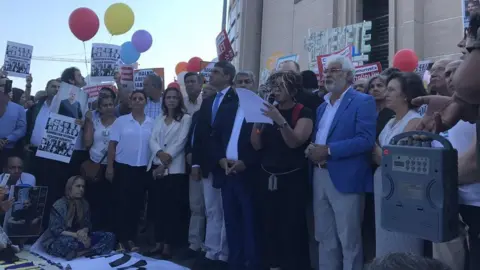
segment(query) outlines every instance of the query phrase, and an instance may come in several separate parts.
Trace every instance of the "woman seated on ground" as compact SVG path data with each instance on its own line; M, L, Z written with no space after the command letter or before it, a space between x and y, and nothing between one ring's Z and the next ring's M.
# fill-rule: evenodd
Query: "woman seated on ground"
M51 255L71 260L77 257L109 254L113 250L115 243L115 238L112 233L104 232L90 232L91 225L90 218L90 211L88 203L84 198L85 180L80 176L74 176L68 179L65 189L65 196L55 202L51 210L48 229L46 230L42 244L46 252Z

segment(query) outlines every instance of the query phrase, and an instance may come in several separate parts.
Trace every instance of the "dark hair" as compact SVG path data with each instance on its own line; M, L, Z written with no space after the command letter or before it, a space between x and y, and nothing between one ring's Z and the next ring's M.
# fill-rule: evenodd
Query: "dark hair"
M163 89L163 81L162 77L159 76L155 74L150 74L146 76L146 78L150 79L153 86L158 89Z
M114 90L113 92L113 89L109 87L102 87L100 90L100 91L105 90L103 91L108 91L111 95L113 98L114 101L116 98L116 94Z
M24 90L17 88L12 88L12 99L11 101L17 104L21 103L20 102L21 96L24 94ZM25 97L26 99L27 101L27 97Z
M392 75L394 73L402 72L397 68L393 67L389 67L391 68L388 68L381 73L381 75L388 77Z
M58 79L52 79L47 82L45 90L49 88L50 84L54 82L58 82L61 83L61 80L57 78Z
M388 77L386 84L393 80L398 80L401 86L401 91L406 97L409 109L414 109L419 107L410 103L414 98L427 95L422 78L417 74L413 72L397 72Z
M183 117L186 111L186 106L185 108L183 96L180 90L171 86L164 91L162 98L162 109L164 116L168 115L168 109L166 106L166 99L165 101L168 92L173 91L177 93L178 99L178 104L177 108L175 108L173 119L176 121L180 121Z
M300 74L296 72L290 71L280 71L271 75L267 80L267 88L271 88L273 86L278 86L276 82L277 78L281 78L284 83L284 85L286 88L288 94L293 98L295 97L297 93L303 89L302 82L302 78ZM271 92L271 90L268 91Z
M387 77L383 75L376 75L368 79L367 83L365 85L365 92L366 94L370 94L370 92L372 85L370 84L374 83L372 82L378 79L382 81L385 85L386 87L387 81Z
M224 74L230 76L229 84L232 85L233 85L235 76L236 74L236 70L235 68L230 62L226 61L220 61L216 63L215 63L214 67L221 68L222 68Z
M281 64L288 63L294 63L296 70L297 71L299 72L300 71L300 67L298 63L298 62L292 60L288 60L286 61L285 61Z
M113 103L115 102L115 98L112 97L98 96L97 102L98 108L103 104L106 100L111 99Z
M133 96L134 95L138 93L140 93L145 99L147 102L147 97L146 93L142 90L136 90L132 91L130 95L130 100Z
M70 82L71 80L75 81L75 72L80 71L78 68L74 67L71 67L64 70L61 75L61 81L67 83L71 84Z
M184 81L189 77L196 76L199 83L203 84L204 82L203 76L201 74L194 72L190 72L186 73L184 77Z
M304 89L318 89L318 80L316 75L313 71L309 70L306 70L301 72L302 80L302 84Z

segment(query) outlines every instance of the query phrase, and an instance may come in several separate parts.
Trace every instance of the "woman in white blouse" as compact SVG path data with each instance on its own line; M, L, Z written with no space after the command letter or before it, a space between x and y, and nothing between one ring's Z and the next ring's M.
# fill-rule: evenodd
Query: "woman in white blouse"
M149 253L148 255L161 254L164 259L171 259L171 245L178 244L184 244L180 242L186 239L188 232L189 204L188 190L189 186L188 178L186 174L185 156L184 149L187 139L188 132L191 124L191 116L186 114L186 110L181 92L175 88L167 88L164 93L162 99L162 107L163 115L156 120L154 126L150 142L151 157L149 163L149 170L152 166L152 171L153 183L149 192L149 206L154 207L155 229L156 246Z
M415 73L401 73L392 74L387 81L387 90L385 100L385 104L386 108L393 110L396 115L384 127L379 136L377 144L374 150L374 160L377 165L381 165L382 151L381 147L388 145L394 136L405 132L415 130L416 125L420 122L421 116L418 112L418 107L411 104L411 100L417 97L427 95L421 78ZM375 171L374 180L375 209L376 227L376 257L378 258L390 253L402 252L407 252L422 256L424 243L423 240L406 234L388 231L382 228L380 224L381 216L382 180L381 166Z
M119 249L125 249L129 251L136 251L138 250L133 241L136 234L136 229L139 222L142 208L144 202L145 186L150 176L147 171L147 167L150 157L150 153L149 142L153 126L153 120L145 115L144 111L147 97L143 91L133 91L130 97L130 101L132 109L132 113L117 118L110 131L110 140L108 149L107 162L106 178L112 182L112 192L114 208L112 208L113 220L113 230L119 243Z
M112 125L116 119L115 112L115 94L112 92L112 96L99 95L97 102L98 106L97 110L92 112L90 117L86 117L84 128L84 142L85 146L89 151L90 161L85 161L92 163L101 164L100 169L96 172L97 178L86 182L89 192L86 193L86 198L90 205L91 213L92 225L95 230L106 231L110 231L111 218L109 214L111 210L110 196L111 192L111 183L104 178L107 162L106 158L110 137L110 130Z

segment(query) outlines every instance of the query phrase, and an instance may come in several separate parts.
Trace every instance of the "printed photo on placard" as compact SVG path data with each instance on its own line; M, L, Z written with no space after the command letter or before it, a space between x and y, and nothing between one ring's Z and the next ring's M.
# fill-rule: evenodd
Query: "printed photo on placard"
M10 238L17 237L32 237L39 236L42 231L42 223L48 190L47 187L14 186L13 186L12 185L9 198L15 198L12 206L5 216L3 227L5 232Z
M106 44L94 43L92 44L91 59L91 77L106 77L104 79L113 78L115 72L119 70L120 46L110 44Z
M80 126L75 123L75 119L58 114L50 113L41 142L37 150L36 155L37 156L66 163L69 163L73 154L74 148L80 132Z
M52 103L51 107L51 111L60 115L77 119L83 119L87 110L88 98L87 93L80 88L70 84L62 82L60 86L59 90Z
M33 46L9 41L7 43L4 61L4 69L8 74L8 76L19 77L26 78L30 71L31 60L32 58Z

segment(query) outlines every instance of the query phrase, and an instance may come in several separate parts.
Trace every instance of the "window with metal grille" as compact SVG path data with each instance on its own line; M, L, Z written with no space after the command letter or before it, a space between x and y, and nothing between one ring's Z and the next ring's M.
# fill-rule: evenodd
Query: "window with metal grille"
M370 39L371 50L368 63L380 62L383 70L389 67L389 9L388 1L382 0L381 1L375 0L363 0L363 20L368 21L372 21L371 40Z

